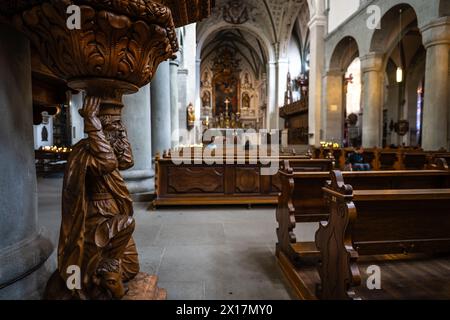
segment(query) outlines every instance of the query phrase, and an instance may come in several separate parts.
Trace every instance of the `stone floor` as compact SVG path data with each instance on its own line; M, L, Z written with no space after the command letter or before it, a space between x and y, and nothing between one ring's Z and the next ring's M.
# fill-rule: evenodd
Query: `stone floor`
M278 266L274 254L276 239L275 209L271 207L249 209L240 207L176 208L149 211L147 203L135 203L135 215L137 226L134 236L139 250L141 266L141 271L158 275L160 287L167 289L169 299L203 300L228 299L256 299L279 300L292 299L293 295ZM39 224L47 230L49 235L56 244L59 232L60 218L60 198L62 178L48 178L38 180L39 204ZM313 239L315 230L312 225L304 224L301 231L305 240Z

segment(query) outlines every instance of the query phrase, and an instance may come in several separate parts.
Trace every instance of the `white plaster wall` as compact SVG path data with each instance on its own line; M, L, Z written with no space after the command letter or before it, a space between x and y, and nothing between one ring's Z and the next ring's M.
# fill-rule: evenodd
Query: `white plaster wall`
M360 0L329 0L329 4L328 27L328 32L332 32L334 30L340 25L348 18L354 13L356 12L360 4Z
M79 93L71 96L70 101L70 114L71 124L72 132L71 130L72 145L74 145L85 137L84 130L84 123L82 118L78 111L78 110L82 109L83 105L83 93Z
M196 108L196 114L198 111L198 116L200 116L200 99L197 99L196 95L197 85L197 73L196 69L197 67L196 44L196 24L191 24L185 27L185 34L183 51L184 59L183 58L184 65L184 69L188 69L186 92L187 90L187 104L191 103L195 104Z
M289 46L288 52L289 70L293 79L300 75L301 71L301 66L302 64L300 54L300 47L297 41L293 39L291 39Z
M37 150L45 146L52 146L53 144L53 117L49 116L47 124L33 125L34 141L34 146L35 150ZM43 129L43 127L46 127L48 132L48 141L42 141L42 137L41 133Z

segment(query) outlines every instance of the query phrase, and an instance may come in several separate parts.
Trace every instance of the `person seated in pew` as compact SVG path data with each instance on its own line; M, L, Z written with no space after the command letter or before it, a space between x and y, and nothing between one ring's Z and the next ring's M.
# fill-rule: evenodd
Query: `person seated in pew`
M372 169L371 168L370 164L364 162L363 154L364 150L362 147L359 147L355 149L355 151L349 154L347 162L349 164L351 171L369 171Z
M217 149L216 140L215 142L216 138L214 135L211 139L211 142L205 147L208 149L214 150Z

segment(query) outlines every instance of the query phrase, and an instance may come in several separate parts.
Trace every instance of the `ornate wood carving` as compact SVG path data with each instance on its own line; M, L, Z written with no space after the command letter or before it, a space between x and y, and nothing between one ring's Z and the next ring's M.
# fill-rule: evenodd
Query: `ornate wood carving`
M210 15L212 9L215 5L215 0L162 0L158 1L165 5L171 9L176 28L178 27L202 20Z
M182 193L219 193L224 192L224 168L196 168L178 167L174 166L169 168L168 173L168 192L177 194Z
M173 21L168 8L157 3L149 1L99 1L66 0L62 1L46 1L15 16L12 21L16 27L26 33L34 45L39 51L43 61L55 75L66 80L70 83L79 79L92 78L122 80L135 86L135 90L150 81L159 63L171 57L178 48ZM67 16L66 9L71 4L81 5L81 30L69 30L66 24ZM74 89L80 89L77 84Z
M319 229L316 234L316 245L320 253L320 260L318 268L321 279L321 284L318 288L317 295L323 299L351 299L354 295L350 288L361 284L361 277L356 262L358 255L357 251L353 247L351 236L357 215L355 207L352 201L353 190L351 186L345 184L341 171L333 171L331 174L331 181L327 182L327 189L332 191L325 193L325 197L330 209L330 214L329 221L320 223Z
M260 188L260 179L259 168L241 168L237 167L236 170L236 192L241 193L255 193L259 192Z
M173 56L178 48L174 21L170 9L164 4L178 5L181 1L121 0L42 0L20 1L2 1L0 16L26 34L39 53L42 61L55 76L67 81L69 88L86 91L86 98L82 111L87 137L73 148L64 176L62 222L58 252L58 269L49 280L45 296L50 299L133 299L165 299L165 292L156 288L156 279L140 273L136 246L132 237L135 225L131 198L119 170L124 170L133 167L133 158L125 129L121 121L122 95L135 92L140 88L150 82L159 63ZM209 13L212 2L205 0L184 0L186 16L180 16L180 24L196 21ZM81 29L70 30L67 26L67 10L70 5L78 5L81 11ZM72 265L79 267L81 272L81 287L71 290L65 285ZM125 289L126 283L130 290L128 296Z

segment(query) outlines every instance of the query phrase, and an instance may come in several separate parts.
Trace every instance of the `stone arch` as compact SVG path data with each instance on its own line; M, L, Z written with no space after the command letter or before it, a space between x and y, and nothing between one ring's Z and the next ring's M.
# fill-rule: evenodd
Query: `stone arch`
M337 71L338 70L344 72L352 62L355 58L359 57L360 53L359 45L357 41L354 37L350 36L344 36L338 43L335 47L331 56L329 63L329 70L333 70Z
M376 52L385 53L390 51L395 45L398 40L400 34L407 30L411 24L417 23L419 26L417 12L411 4L401 3L400 4L394 5L382 16L381 23L382 28L375 31L370 42L370 52ZM401 16L402 18L402 25L400 28L400 20L399 15L400 9L402 12Z

